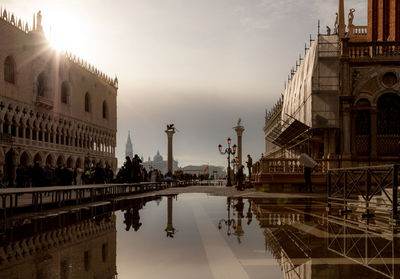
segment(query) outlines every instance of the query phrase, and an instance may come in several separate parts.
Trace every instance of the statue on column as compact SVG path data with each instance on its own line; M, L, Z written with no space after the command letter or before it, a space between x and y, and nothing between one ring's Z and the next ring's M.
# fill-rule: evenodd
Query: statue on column
M167 126L167 131L174 131L175 133L175 129L174 124L170 124L168 125Z

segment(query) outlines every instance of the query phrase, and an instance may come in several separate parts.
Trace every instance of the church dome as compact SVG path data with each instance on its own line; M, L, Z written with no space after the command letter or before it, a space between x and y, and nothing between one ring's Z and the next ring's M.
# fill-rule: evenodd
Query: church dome
M153 160L153 162L162 162L163 160L163 158L160 154L158 150L157 153L154 157Z

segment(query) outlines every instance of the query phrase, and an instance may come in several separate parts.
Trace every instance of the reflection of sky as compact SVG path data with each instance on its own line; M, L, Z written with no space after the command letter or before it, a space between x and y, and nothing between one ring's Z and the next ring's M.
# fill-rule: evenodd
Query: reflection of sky
M219 268L209 262L206 250L210 251L210 247L203 246L212 239L203 239L200 233L204 228L198 228L198 224L206 222L212 223L212 227L207 229L207 234L219 241L220 249L229 249L233 254L233 263L237 264L236 268L244 268L250 278L264 278L267 271L270 278L282 278L282 272L274 259L274 265L268 266L240 266L240 260L244 260L265 258L272 259L271 255L265 251L265 242L263 233L253 215L253 222L248 226L246 217L242 222L245 233L241 240L242 244L238 244L237 238L233 234L228 238L225 226L218 232L218 221L222 218L227 218L226 203L226 197L208 197L202 194L195 195L180 195L177 201L173 199L173 224L176 231L174 238L167 238L165 230L167 223L167 198L164 197L159 205L154 201L148 203L140 212L140 220L143 224L137 233L132 230L126 232L125 227L123 213L117 211L117 271L120 278L213 278L212 268ZM198 211L204 211L207 216L201 220L196 220L196 216L200 216ZM245 201L244 215L249 207L247 201Z

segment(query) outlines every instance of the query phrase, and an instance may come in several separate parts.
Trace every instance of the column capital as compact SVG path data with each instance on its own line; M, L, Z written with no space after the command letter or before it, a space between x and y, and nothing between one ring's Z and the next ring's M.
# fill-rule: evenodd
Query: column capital
M242 126L238 126L234 127L234 129L236 132L238 136L242 136L242 135L245 130L246 129Z
M173 137L173 136L175 133L175 131L173 130L165 130L165 134L166 133L168 137Z

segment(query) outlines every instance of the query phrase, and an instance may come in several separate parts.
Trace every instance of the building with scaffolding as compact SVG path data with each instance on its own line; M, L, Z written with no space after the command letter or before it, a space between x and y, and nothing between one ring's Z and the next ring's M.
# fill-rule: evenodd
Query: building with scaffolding
M371 165L398 162L400 151L400 114L397 108L400 106L400 66L400 14L392 11L400 11L400 3L396 1L368 0L368 26L357 26L353 24L355 10L351 9L347 19L349 24L345 25L344 0L339 0L339 11L333 34L328 27L327 34L319 34L315 40L310 40L310 47L306 49L306 54L291 71L284 93L272 110L267 112L264 130L265 136L265 155L255 167L256 178L260 183L272 172L299 174L304 171L296 158L302 153L307 153L320 163L315 173L324 173L328 168Z

